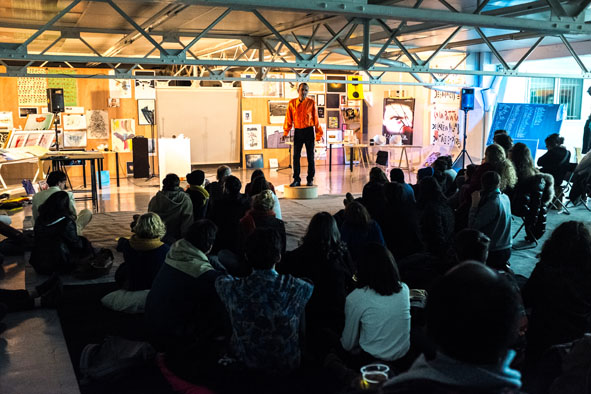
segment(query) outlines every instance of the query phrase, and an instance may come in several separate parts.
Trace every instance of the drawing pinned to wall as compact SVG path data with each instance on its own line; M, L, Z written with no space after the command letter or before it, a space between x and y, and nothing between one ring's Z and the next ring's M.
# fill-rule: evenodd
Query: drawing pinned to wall
M63 139L64 137L63 144L64 148L77 148L86 147L87 143L87 138L86 131L63 131Z
M135 119L111 119L111 136L112 150L118 152L129 152L131 145L131 139L135 137Z
M47 104L47 98L46 94L47 86L47 80L44 76L43 78L17 78L17 86L18 106L29 106ZM45 74L46 70L44 68L30 67L26 69L29 74Z
M107 111L97 110L90 110L86 112L88 139L109 139L109 130L108 115Z
M252 111L250 110L244 110L246 111L242 111L242 119L243 123L251 123L252 121Z
M154 114L155 108L155 100L145 99L147 100L141 99L143 100L137 100L138 108L138 124L141 125L150 125L150 123L146 117L145 116L142 110L146 109L153 112L151 113Z
M113 108L121 107L120 106L120 99L118 98L110 97L108 100L108 107Z
M260 124L254 124L250 125L243 125L244 150L257 150L263 148L262 143L262 132Z
M2 111L4 112L0 112L0 129L11 129L13 128L13 124L12 111Z
M155 80L151 79L135 79L135 96L136 100L142 99L153 100L156 98L155 87ZM156 72L148 70L138 70L133 72L137 76L154 76Z
M269 101L269 123L274 124L284 124L285 116L289 101Z
M265 148L273 149L276 148L286 148L290 147L286 143L282 141L284 131L282 126L265 126Z
M328 124L328 128L331 129L338 129L340 125L340 112L337 110L329 110L328 112L327 110Z
M50 113L46 113L44 114L32 114L28 115L24 129L27 130L47 130L51 128L54 115Z
M318 94L316 97L317 102L317 106L319 106L320 107L325 105L325 94Z
M318 116L320 119L324 119L325 117L325 107L318 107Z
M68 131L73 130L82 130L87 128L86 116L83 114L62 114L63 129Z
M64 97L64 106L77 106L77 79L72 77L68 78L48 78L47 83L47 88L62 88ZM76 74L76 71L72 69L63 69L65 68L53 69L51 68L47 70L47 74L57 74L72 75Z
M53 132L49 133L43 133L38 143L39 146L49 149L50 147L54 145L55 141L55 134L56 133Z
M4 130L0 130L0 148L5 148L9 145L6 143L8 143L11 131L12 130L5 129Z
M127 79L109 79L109 92L111 98L132 98L132 89L131 80ZM114 76L114 72L111 71L110 74Z
M25 118L30 114L35 114L39 113L37 107L19 107L19 118Z

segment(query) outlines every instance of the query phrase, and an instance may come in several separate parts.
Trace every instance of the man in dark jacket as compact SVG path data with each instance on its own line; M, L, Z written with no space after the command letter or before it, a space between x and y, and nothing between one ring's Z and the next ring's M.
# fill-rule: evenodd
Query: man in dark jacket
M145 314L146 322L153 339L153 344L173 358L183 358L196 347L209 346L215 338L225 333L225 328L229 328L227 316L214 287L215 280L221 274L210 265L207 255L212 248L217 230L215 224L204 218L191 225L185 237L173 244L162 267L154 280L146 302Z
M423 393L518 393L521 386L521 374L509 366L516 353L510 349L517 337L520 314L518 294L508 281L500 275L484 265L474 262L467 262L459 265L448 272L430 291L427 306L427 331L439 349L434 359L428 360L422 355L418 358L410 369L385 383L382 389L385 394Z

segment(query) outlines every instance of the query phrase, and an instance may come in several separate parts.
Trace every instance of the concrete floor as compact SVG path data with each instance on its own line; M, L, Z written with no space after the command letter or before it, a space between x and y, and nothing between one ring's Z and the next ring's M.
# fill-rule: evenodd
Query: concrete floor
M9 314L4 320L8 328L4 333L0 334L0 393L21 394L46 393L75 394L80 392L69 356L56 310L36 309L31 311ZM150 198L159 190L157 178L151 180L126 178L121 180L121 187L115 187L115 180L111 178L111 186L103 188L99 194L99 212L137 211L146 211ZM328 166L317 166L315 183L318 187L319 194L329 194L360 193L368 178L369 169L355 167L351 174L348 166L334 165L332 171L328 171ZM0 287L6 289L25 289L24 258L7 258L5 265L7 275L0 283ZM291 182L291 169L280 171L265 169L265 176L275 187L281 197L282 186ZM24 217L31 214L31 206L26 206L24 210L12 216L14 227L21 228ZM243 186L249 182L253 170L235 169L232 173L243 181ZM82 179L72 179L76 197L85 196L89 194L80 190ZM211 181L215 180L215 168L205 168L206 176ZM90 201L77 201L77 209L92 208ZM302 167L302 178L306 173L306 168Z

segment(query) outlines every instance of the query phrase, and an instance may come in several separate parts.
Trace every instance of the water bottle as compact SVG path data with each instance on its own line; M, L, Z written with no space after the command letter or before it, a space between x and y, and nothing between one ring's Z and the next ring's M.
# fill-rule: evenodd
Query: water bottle
M31 216L25 216L25 218L23 221L23 231L29 231L33 230L34 225L33 222L33 217Z

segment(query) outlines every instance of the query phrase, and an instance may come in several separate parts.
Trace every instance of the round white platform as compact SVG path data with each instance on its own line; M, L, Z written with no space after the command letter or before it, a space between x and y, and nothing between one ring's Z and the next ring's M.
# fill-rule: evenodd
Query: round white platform
M284 188L284 198L289 199L313 199L318 197L318 190L317 186L307 186L291 187L286 185Z

